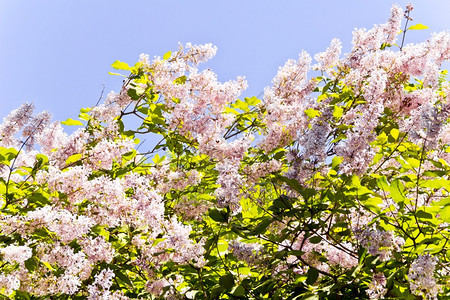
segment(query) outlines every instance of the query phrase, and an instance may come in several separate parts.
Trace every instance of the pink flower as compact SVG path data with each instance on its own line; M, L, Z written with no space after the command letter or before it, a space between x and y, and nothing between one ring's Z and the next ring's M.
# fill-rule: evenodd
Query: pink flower
M370 299L383 299L383 298L387 291L386 284L386 279L383 273L374 273L372 277L372 281L369 284L369 289L366 291Z
M0 126L0 146L4 147L8 147L17 146L18 142L14 136L27 124L31 117L34 109L34 105L28 103L24 103L17 109L12 111L8 116L3 119L3 122Z
M26 246L20 246L10 245L6 247L1 249L0 248L0 252L3 256L3 259L12 264L17 263L22 264L32 256L32 249Z
M314 56L315 60L318 61L318 65L315 65L314 68L315 69L323 71L328 71L329 68L331 68L336 65L339 60L339 57L341 53L342 45L341 43L337 38L333 39L330 45L325 52L319 53Z
M419 255L416 260L412 262L408 276L411 290L414 295L421 296L427 299L437 299L437 295L440 289L440 287L437 283L434 277L434 273L436 265L438 261L436 257L434 257L429 254L425 254L423 255Z

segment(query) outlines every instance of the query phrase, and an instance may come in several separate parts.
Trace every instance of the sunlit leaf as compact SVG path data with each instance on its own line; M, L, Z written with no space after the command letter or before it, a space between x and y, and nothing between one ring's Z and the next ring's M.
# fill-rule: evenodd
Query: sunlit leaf
M82 122L78 120L75 120L70 118L66 120L61 122L61 124L69 126L84 126Z
M424 25L420 23L413 25L407 28L407 30L421 30L428 29L429 27Z

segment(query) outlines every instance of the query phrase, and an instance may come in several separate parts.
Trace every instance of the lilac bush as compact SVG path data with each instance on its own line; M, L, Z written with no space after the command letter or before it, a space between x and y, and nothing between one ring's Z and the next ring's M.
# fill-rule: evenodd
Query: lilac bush
M218 49L212 45L180 45L178 50L153 59L143 53L134 67L117 60L112 67L127 73L119 93L110 92L103 104L81 110L78 118L53 123L48 112L33 115L33 105L26 103L6 117L0 127L0 297L18 299L381 299L445 299L450 297L448 248L450 213L450 164L449 84L440 65L450 59L450 35L446 32L434 34L422 44L405 44L405 33L427 27L419 23L408 27L412 5L403 10L393 5L388 21L369 30L355 29L350 53L341 55L341 42L335 38L327 50L312 57L305 52L281 67L261 99L254 97L238 99L247 86L244 77L221 84L211 69L200 69L199 65L213 57ZM148 149L139 139L148 135L158 140ZM129 117L140 123L135 129L124 125ZM70 136L61 125L79 126Z

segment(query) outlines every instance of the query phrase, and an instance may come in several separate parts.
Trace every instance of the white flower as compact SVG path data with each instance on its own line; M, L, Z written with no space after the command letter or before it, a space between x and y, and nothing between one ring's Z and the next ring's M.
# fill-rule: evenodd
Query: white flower
M0 250L0 251L3 255L3 260L5 260L10 263L22 263L28 259L31 258L32 254L32 249L26 246L18 246L10 245Z
M419 255L417 259L412 263L409 271L408 276L410 283L410 288L413 294L424 297L426 299L437 299L437 295L440 288L435 279L433 274L438 260L436 257L432 257L429 253L424 255Z

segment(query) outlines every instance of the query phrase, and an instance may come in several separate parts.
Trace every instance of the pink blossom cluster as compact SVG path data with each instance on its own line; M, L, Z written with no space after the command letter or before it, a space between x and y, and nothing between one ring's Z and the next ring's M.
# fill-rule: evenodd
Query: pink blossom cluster
M369 31L361 30L354 32L353 46L352 50L336 69L341 72L342 79L348 86L353 87L354 94L364 98L367 104L357 106L349 111L350 115L342 120L354 120L354 126L347 134L347 139L343 145L338 147L336 153L344 158L346 172L353 171L360 173L365 170L372 159L374 150L370 144L373 139L373 131L383 110L388 107L397 116L401 116L407 121L400 124L400 130L407 133L411 128L411 122L415 123L416 116L422 116L428 109L429 105L434 105L440 88L437 83L440 75L439 70L442 62L450 58L450 35L445 32L433 35L428 41L420 44L410 44L405 46L399 51L395 51L390 48L381 49L382 44L392 44L395 40L395 36L400 30L400 24L402 12L399 7L393 6L391 16L388 22ZM423 77L423 88L410 92L402 87L414 77ZM428 126L423 124L415 127L419 130ZM348 68L352 69L349 73L342 72ZM356 141L354 136L359 136ZM344 147L347 151L341 151Z
M273 86L265 89L264 96L264 108L267 112L262 116L267 128L263 139L259 146L262 149L268 152L277 147L283 147L291 143L297 136L299 131L305 128L308 123L307 118L303 112L310 107L314 101L309 95L314 89L316 85L316 81L307 77L308 71L310 70L311 58L306 52L302 52L297 61L293 60L289 60L284 66L280 68L276 76L273 80Z
M200 183L203 176L201 173L194 169L189 171L181 169L173 170L170 165L170 163L155 164L155 168L149 177L154 183L157 192L161 194L165 194L170 192L170 190L182 190L188 187L197 185Z
M310 160L305 159L304 155L299 151L295 149L290 149L286 156L287 161L290 165L286 173L286 177L297 180L300 184L305 184L307 180L309 180L314 173L319 169L317 165L315 160L310 161Z
M208 210L211 206L211 204L205 200L197 199L188 199L187 197L183 197L174 207L174 211L185 219L188 220L195 220L199 221L203 220L203 217Z
M383 299L387 291L386 284L386 279L383 273L374 273L372 277L372 281L369 283L369 287L367 291L367 295L368 295L370 299Z
M217 203L219 207L224 207L228 206L234 211L238 211L240 207L240 198L241 188L244 181L241 174L239 172L239 165L235 161L227 160L217 164L216 169L219 173L216 183L220 185L215 191L215 195L218 199Z
M346 242L338 244L336 244L322 237L321 241L317 243L312 243L309 238L304 239L304 233L292 243L291 248L294 250L299 250L306 253L302 255L302 259L307 262L309 266L312 266L322 271L329 272L331 268L339 268L350 269L358 264L358 260L354 253L355 252L352 245ZM287 259L292 263L300 263L294 256Z
M404 240L400 237L395 237L392 231L375 230L365 229L355 233L356 238L362 246L368 250L369 254L376 256L379 256L381 261L388 261L391 257L393 251L400 251L400 250L404 243Z
M113 260L116 251L112 248L111 244L107 242L103 236L98 236L94 238L90 237L84 238L79 240L79 243L87 257L91 262L101 262L103 261L109 263Z
M42 189L42 197L46 197L48 202L25 210L20 214L1 214L0 219L2 235L18 234L33 245L20 246L15 244L3 244L0 248L0 259L13 267L0 271L0 285L7 295L18 289L36 296L44 296L60 294L75 295L85 288L85 281L92 277L96 267L104 263L113 263L117 254L114 244L107 235L100 235L94 228L103 228L104 232L112 231L118 228L140 228L139 232L133 238L130 246L140 253L142 259L158 267L167 262L204 264L203 255L203 241L196 242L190 238L191 226L180 223L176 217L166 218L163 200L149 174L130 171L119 177L113 177L107 174L118 165L123 166L127 163L121 157L134 150L134 141L114 133L120 109L130 100L126 97L110 95L108 107L101 105L91 110L88 127L67 135L58 123L50 123L48 113L31 116L32 106L27 104L10 114L0 127L2 131L1 146L16 147L18 153L13 160L14 167L2 167L2 178L19 183L24 180L25 168L31 170L37 161L39 151L32 149L36 140L40 144L42 153L48 156L48 166L38 168L34 176L35 182L30 181L36 190ZM95 281L86 289L90 299L127 299L122 293L109 291L115 274L110 270L104 269L95 275ZM182 178L188 178L188 184L197 184L201 177L195 169L179 177L169 175L172 188L183 188L187 186ZM37 264L32 272L25 267L24 262L33 259ZM24 199L14 204L24 210L31 200ZM149 284L155 280L151 272L146 275ZM21 128L23 140L17 137ZM114 112L110 111L111 106L117 106ZM5 201L3 205L13 205Z
M375 145L380 131L393 120L397 120L391 139L403 138L427 149L437 145L448 146L449 85L439 81L441 64L450 58L450 34L444 33L434 34L426 43L401 45L396 52L394 46L404 13L398 6L393 6L389 20L369 30L354 30L352 50L341 59L341 42L335 38L326 51L314 56L318 64L311 67L312 57L305 52L279 69L272 86L265 88L263 102L242 115L231 107L247 85L243 77L222 84L211 70L199 70L197 65L213 57L217 49L212 45L181 45L178 51L153 60L143 53L136 68L144 76L135 82L130 76L119 93L110 92L104 104L82 111L83 127L68 136L58 122L50 123L50 116L46 111L33 117L33 106L26 103L6 117L0 127L0 147L15 154L11 162L0 165L0 177L6 193L1 196L0 235L11 237L0 242L0 291L8 296L19 290L37 297L81 294L88 299L128 299L121 291L114 291L117 272L111 266L125 261L131 272L142 280L142 289L156 297L174 298L184 279L180 276L162 277L167 265L186 264L200 272L206 263L204 256L207 237L194 237L192 226L185 222L206 225L204 217L210 207L228 207L232 213L228 221L240 216L242 198L257 190L268 197L293 196L307 206L308 196L299 197L303 187L315 189L312 202L323 196L328 199L319 203L328 210L345 210L349 207L332 207L333 190L337 181L375 169L384 164L371 165L376 154L384 150ZM340 274L358 266L357 246L361 246L384 263L403 248L404 240L392 231L376 229L371 214L353 209L341 221L349 225L354 235L334 236L336 218L323 210L317 215L315 203L308 212L295 203L292 213L301 212L313 217L310 228L329 223L328 227L284 236L278 250L298 251L273 269L287 283L290 268L296 274L304 274L310 268L316 268L323 274ZM130 113L143 118L143 125L134 133L160 132L164 139L147 155L169 146L168 157L155 164L147 163L144 154L138 154L129 132L123 132L121 118ZM412 263L408 276L412 293L429 299L435 299L439 288L433 275L438 260L429 255L421 255ZM264 249L264 244L231 240L228 249L238 260L253 266L260 264ZM253 201L260 205L254 214L270 213L274 221L269 230L278 235L297 222L295 213L286 219L278 219L278 207L269 207L262 197ZM370 299L381 299L387 292L385 274L374 273L366 293ZM390 196L380 205L388 217L396 217L399 207ZM429 204L432 196L419 194L418 190L405 196L414 200L415 207ZM285 185L279 186L270 181L278 171L285 176ZM327 74L331 79L308 77L312 69ZM385 166L398 167L400 160L394 153L389 159ZM151 110L158 114L158 122L138 114ZM430 158L450 158L446 153L428 153ZM341 186L344 197L354 194ZM322 195L320 191L330 185L333 189ZM409 84L415 77L418 83L413 89ZM413 7L409 5L406 12L407 19ZM287 187L294 180L301 185ZM315 180L328 175L327 181ZM420 163L426 169L430 162ZM256 143L254 132L260 133ZM433 197L446 195L436 192Z
M347 108L343 106L343 115L333 122L334 127L345 125L344 137L331 143L330 137L337 137L338 133L330 128L330 112L328 103L335 98L331 90L321 96L331 95L327 98L316 101L312 93L318 82L308 78L311 60L307 53L302 52L298 61L289 60L273 80L273 86L265 89L263 108L265 112L262 117L267 127L259 147L268 152L277 147L283 147L295 141L298 145L303 160L313 160L316 168L323 158L332 155L337 155L343 158L340 171L349 174L361 174L366 171L378 149L371 144L375 139L375 130L385 109L389 109L395 117L400 117L400 132L410 132L413 140L415 135L432 143L436 141L448 110L446 104L437 110L434 105L439 102L445 103L446 99L442 100L441 85L437 83L441 64L450 58L450 35L446 32L435 34L426 42L418 44L409 44L396 51L394 44L400 29L403 10L394 4L388 23L376 26L370 30L363 29L355 30L353 34L353 47L349 53L340 59L341 48L339 40L334 39L327 51L314 56L319 63L312 68L329 73L336 87L344 83L356 102ZM414 78L422 78L423 87L413 91L403 88ZM312 109L317 110L317 116L307 117L304 112ZM301 167L291 172L300 174L290 177L301 179ZM410 4L408 11L413 10ZM301 165L308 164L302 161Z
M8 116L3 119L3 122L0 126L0 146L5 147L13 147L19 145L19 141L17 140L15 135L27 124L32 116L34 108L33 104L26 103L17 109L12 111Z
M265 162L264 162L246 166L243 171L246 176L247 174L247 183L255 183L261 178L271 173L277 172L278 171L282 168L282 164L279 160L273 159L270 160Z
M146 286L147 291L148 291L153 295L157 296L161 296L163 294L163 290L165 287L170 285L170 284L167 280L163 279L159 279L161 280L156 280L150 283Z
M224 112L226 105L234 101L247 86L246 81L240 77L235 81L221 83L217 81L217 75L210 70L199 71L197 65L210 59L215 55L217 48L211 44L201 45L193 45L189 43L185 46L181 45L178 51L171 54L170 59L155 58L151 64L147 56L143 56L141 62L144 66L144 70L148 72L154 90L161 95L164 102L171 112L166 115L170 129L176 129L180 134L196 139L199 144L199 149L208 148L207 144L213 141L216 148L227 147L226 141L221 139L226 129L233 121L233 116Z
M0 248L0 252L3 256L2 259L10 263L15 264L13 263L18 263L22 264L32 256L32 249L26 246L20 246L10 245L6 247L1 249Z
M110 289L113 280L115 276L114 272L110 269L104 269L99 273L95 275L94 283L88 286L89 295L87 299L92 300L104 300L108 299L117 300L124 300L129 298L125 296L120 292L116 291L117 292L111 292Z
M314 58L318 63L317 65L313 66L314 69L321 70L321 71L330 70L338 63L340 54L341 54L342 45L340 41L336 38L332 40L332 41L329 48L324 52L319 53L314 56ZM329 74L327 75L331 76L334 74Z
M198 64L206 61L214 56L217 49L212 44L200 45L185 44L180 46L179 50L162 59L157 56L152 62L147 55L141 55L141 64L143 69L148 75L151 82L151 89L160 95L157 101L165 105L165 117L169 130L173 130L196 143L196 152L207 155L217 163L216 170L220 171L216 183L218 187L216 194L220 206L230 205L236 210L239 206L239 187L242 182L242 175L240 170L241 162L255 138L250 134L243 134L234 139L227 138L226 134L235 122L235 115L228 112L226 108L235 101L247 85L244 79L240 77L236 80L223 83L218 82L216 74L208 69L202 71L198 70ZM178 190L193 184L185 182L182 169L163 177L156 174L165 170L164 166L155 173L155 181L162 184L156 187L161 193L166 193L171 189ZM160 182L166 177L169 182Z
M156 280L146 285L146 290L152 295L156 297L161 297L161 296L165 299L175 300L181 298L180 292L185 295L189 300L188 293L190 293L186 291L186 288L182 288L179 292L176 288L183 284L183 278L179 275L175 275L174 278L164 278Z
M8 296L12 294L14 291L19 289L20 287L20 281L19 277L15 274L7 274L9 275L0 274L0 287L3 291L4 289L4 294Z
M125 139L115 140L115 141L103 139L96 145L87 154L87 159L91 168L96 169L111 169L114 162L120 160L123 155L131 151L134 147L134 141L130 139Z
M435 279L434 274L435 268L438 261L437 259L429 254L425 254L423 255L419 255L416 260L412 263L408 274L408 278L410 283L410 288L413 294L420 296L426 299L437 299L437 295L440 288Z
M261 256L263 251L263 248L261 244L253 243L245 243L237 240L229 241L228 247L229 251L240 261L246 262L249 266L257 264L261 260Z

